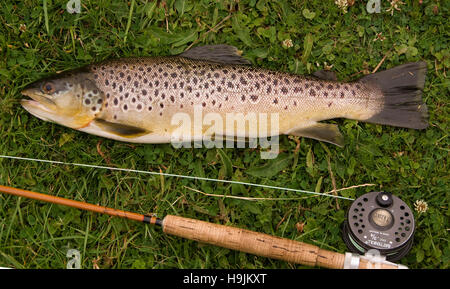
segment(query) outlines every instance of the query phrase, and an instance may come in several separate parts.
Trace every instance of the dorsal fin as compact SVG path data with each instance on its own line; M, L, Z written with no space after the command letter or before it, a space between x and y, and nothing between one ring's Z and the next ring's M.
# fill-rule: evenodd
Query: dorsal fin
M337 81L337 77L335 72L327 70L321 70L314 72L313 75L314 76L320 79L324 80Z
M250 64L250 61L240 56L239 52L237 48L233 46L222 44L218 45L209 45L194 47L184 52L179 56L183 57L198 60L202 60L226 64Z

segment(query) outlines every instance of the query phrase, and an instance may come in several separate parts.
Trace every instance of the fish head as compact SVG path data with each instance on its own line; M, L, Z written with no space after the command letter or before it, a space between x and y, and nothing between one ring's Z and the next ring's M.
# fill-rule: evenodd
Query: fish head
M38 81L31 84L22 91L23 95L27 96L32 99L22 99L21 104L29 113L43 120L57 123L72 128L77 129L85 127L92 121L103 108L103 93L98 89L92 76L90 73L67 73L59 76Z

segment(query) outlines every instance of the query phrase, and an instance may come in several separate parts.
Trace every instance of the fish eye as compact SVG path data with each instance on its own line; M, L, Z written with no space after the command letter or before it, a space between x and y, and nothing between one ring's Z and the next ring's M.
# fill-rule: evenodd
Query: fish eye
M55 87L53 83L49 82L42 84L42 91L47 94L51 94L55 92Z

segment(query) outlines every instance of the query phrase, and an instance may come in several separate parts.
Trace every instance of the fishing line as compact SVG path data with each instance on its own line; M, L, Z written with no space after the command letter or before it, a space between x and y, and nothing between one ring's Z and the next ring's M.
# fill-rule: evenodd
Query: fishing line
M157 175L161 176L182 178L189 179L206 181L226 183L265 188L270 189L282 190L315 195L337 198L342 199L349 200L353 201L355 199L341 196L315 192L298 189L287 188L283 187L274 186L259 184L244 182L227 180L223 180L211 178L193 176L174 174L167 173L146 171L133 169L119 168L85 164L64 162L58 161L38 159L21 157L10 156L4 155L0 155L0 158L7 159L11 159L31 161L45 163L74 166L91 168L111 170L114 171L121 171L144 174Z

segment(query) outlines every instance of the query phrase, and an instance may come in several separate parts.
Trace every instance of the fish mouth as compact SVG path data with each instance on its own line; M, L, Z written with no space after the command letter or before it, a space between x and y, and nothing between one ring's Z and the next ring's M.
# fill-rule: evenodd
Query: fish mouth
M23 108L33 115L43 120L48 121L52 121L51 116L55 114L57 109L55 102L45 95L39 92L34 89L26 89L21 92L22 95L30 97L32 99L22 99L21 104Z

